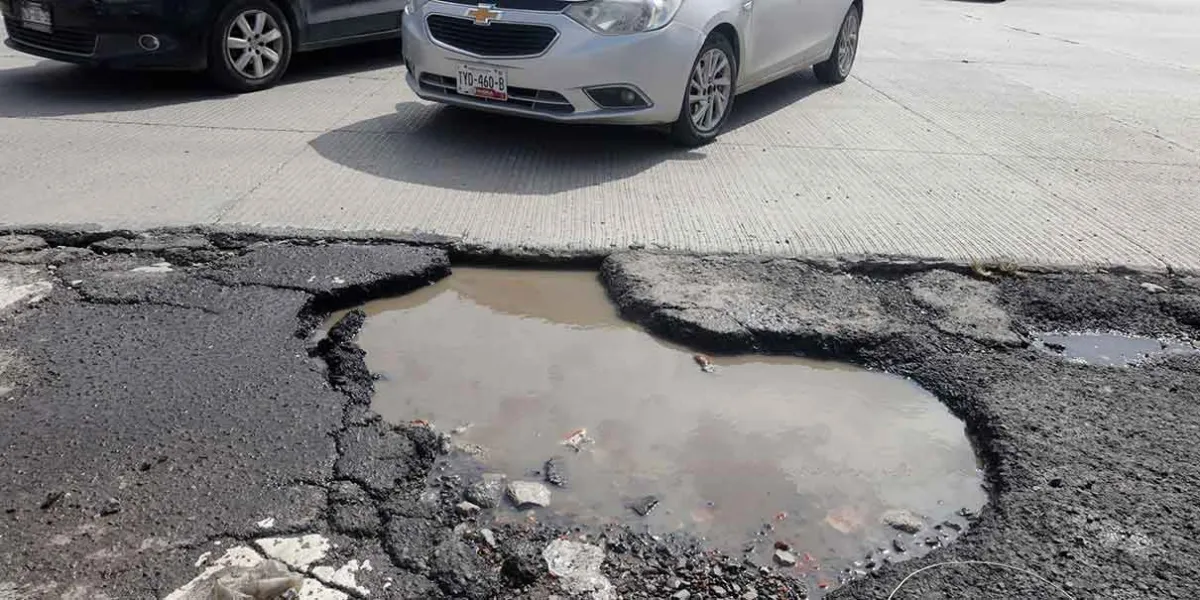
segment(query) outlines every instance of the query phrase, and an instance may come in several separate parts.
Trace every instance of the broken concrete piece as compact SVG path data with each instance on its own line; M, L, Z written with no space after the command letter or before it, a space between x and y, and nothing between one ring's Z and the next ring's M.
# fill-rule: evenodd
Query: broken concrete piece
M514 505L520 508L524 508L532 506L541 507L546 507L550 505L551 501L551 491L544 485L538 482L518 481L514 481L507 487L507 492Z
M267 557L280 561L295 569L304 570L324 558L331 548L330 540L319 534L311 534L300 537L280 538L266 538L258 540L255 543Z
M884 523L896 529L905 533L913 534L921 530L924 526L923 520L919 517L908 511L900 510L893 510L885 512L882 518Z
M0 314L9 309L36 303L43 299L49 294L53 287L46 274L40 269L20 265L0 264Z
M314 579L306 578L300 573L293 571L282 561L264 559L262 555L247 546L237 546L228 550L199 575L186 584L167 595L165 600L346 600L350 597L344 592L326 586Z
M558 578L564 590L573 595L585 595L594 600L615 600L617 595L613 585L599 570L605 558L605 551L598 546L565 540L555 540L549 544L543 552L543 557L551 574Z
M230 566L216 573L213 579L213 600L275 600L281 598L298 598L304 581L302 577L290 572L283 564L276 561L266 561L249 568Z

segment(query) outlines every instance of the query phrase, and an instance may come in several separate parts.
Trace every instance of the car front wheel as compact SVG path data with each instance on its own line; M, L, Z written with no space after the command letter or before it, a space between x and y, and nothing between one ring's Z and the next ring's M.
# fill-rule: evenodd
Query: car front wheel
M737 72L736 55L730 42L724 35L712 34L702 47L692 67L678 120L673 124L671 132L672 138L677 144L687 147L696 147L710 142L716 138L727 120L733 105Z
M857 54L858 43L861 20L861 13L857 4L853 4L845 16L838 34L833 51L827 60L814 66L813 70L818 80L826 83L835 84L844 82L849 76Z
M208 64L209 73L217 85L231 92L251 92L269 88L276 84L287 68L293 51L293 41L286 18L276 5L268 0L233 0L218 16L211 31Z

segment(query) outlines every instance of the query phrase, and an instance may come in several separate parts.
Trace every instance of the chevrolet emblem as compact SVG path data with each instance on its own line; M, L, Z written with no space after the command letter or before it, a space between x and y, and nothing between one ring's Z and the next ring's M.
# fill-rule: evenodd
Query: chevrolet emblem
M494 4L484 4L480 3L476 8L471 9L466 12L466 16L472 18L475 25L482 26L490 25L493 20L499 20L501 16L501 12L492 10L495 6Z

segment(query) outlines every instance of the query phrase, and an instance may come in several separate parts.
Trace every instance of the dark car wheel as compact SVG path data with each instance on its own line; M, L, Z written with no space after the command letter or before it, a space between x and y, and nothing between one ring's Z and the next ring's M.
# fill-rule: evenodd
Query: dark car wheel
M729 40L721 34L715 33L708 38L697 56L690 74L679 117L672 127L671 136L675 143L687 147L696 147L709 143L717 137L729 116L733 105L738 67L734 50Z
M844 18L836 40L833 52L827 60L814 66L813 70L818 80L830 84L836 84L844 82L848 77L853 66L857 53L859 34L861 23L861 13L858 5L854 4L850 8Z
M293 40L286 18L277 6L268 0L233 0L218 16L210 33L208 70L215 83L224 89L234 92L251 92L269 88L276 84L287 68L293 51Z

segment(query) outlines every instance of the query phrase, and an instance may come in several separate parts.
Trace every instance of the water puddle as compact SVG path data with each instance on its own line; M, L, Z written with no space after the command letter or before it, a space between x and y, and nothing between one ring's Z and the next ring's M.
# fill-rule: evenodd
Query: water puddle
M1135 365L1157 355L1173 352L1193 352L1197 350L1191 342L1134 336L1117 333L1048 333L1037 335L1037 347L1072 361L1101 366L1126 366Z
M981 474L962 424L935 397L905 379L839 364L780 357L713 357L713 372L704 372L691 351L662 342L619 318L594 274L556 271L456 269L452 277L410 295L366 304L369 317L359 339L372 371L380 375L373 408L390 422L425 419L444 431L455 431L456 444L482 455L450 457L446 469L466 464L507 475L509 480L543 481L547 460L555 459L552 471L565 478L565 488L547 484L553 493L551 505L533 513L540 519L569 519L588 523L629 522L659 533L681 530L705 537L711 545L736 555L745 552L763 563L796 560L795 568L813 573L812 582L879 567L885 561L919 554L956 536L969 514L985 504ZM563 442L582 429L587 440L577 452ZM508 506L494 512L497 519L527 518ZM784 545L792 555L773 556Z

